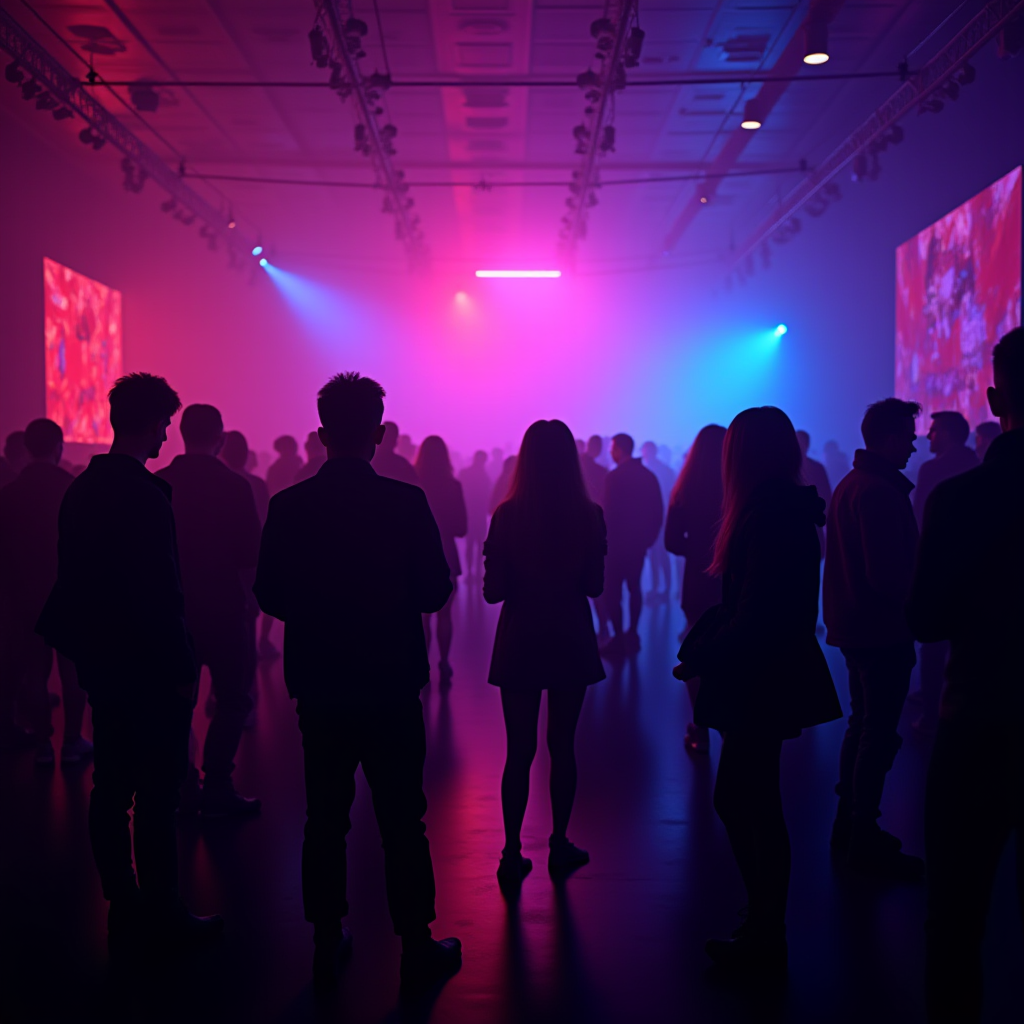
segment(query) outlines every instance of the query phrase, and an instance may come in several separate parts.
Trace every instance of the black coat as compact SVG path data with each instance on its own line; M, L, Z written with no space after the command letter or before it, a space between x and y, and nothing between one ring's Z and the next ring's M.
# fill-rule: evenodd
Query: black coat
M664 534L665 547L672 554L685 557L681 605L691 626L710 608L722 601L722 586L720 578L709 574L707 570L712 563L721 512L720 494L712 503L695 501L670 503L667 511Z
M254 591L263 611L285 622L284 673L290 695L308 703L332 703L355 691L365 693L418 692L430 678L421 614L439 611L453 590L439 532L422 489L377 475L368 461L357 458L330 459L315 476L273 496L264 528Z
M485 562L484 597L488 603L504 602L497 628L488 681L493 685L518 689L544 689L592 684L606 678L598 650L588 598L601 595L604 583L604 560L607 548L605 525L600 507L593 503L569 536L558 538L527 523L515 501L501 503L494 514L484 549Z
M678 655L689 675L700 675L701 686L694 718L696 723L724 731L756 729L791 736L805 728L841 717L841 709L823 652L816 639L820 550L816 529L824 520L824 504L814 489L782 481L768 481L755 491L742 513L731 540L723 584L723 604L707 612L685 639Z

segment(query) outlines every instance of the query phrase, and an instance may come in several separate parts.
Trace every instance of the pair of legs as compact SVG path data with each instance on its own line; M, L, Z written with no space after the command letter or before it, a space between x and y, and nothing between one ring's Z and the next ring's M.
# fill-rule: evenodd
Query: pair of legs
M436 613L436 627L439 657L439 662L442 674L450 677L451 673L449 658L453 635L452 608L457 590L457 580L453 580L453 590L448 600L442 609ZM431 642L431 614L424 614L422 618L427 650L429 654Z
M669 555L664 543L664 538L660 535L658 539L647 552L651 569L652 591L667 596L671 590L672 573Z
M501 695L507 742L507 752L501 787L506 853L518 853L521 849L521 830L529 795L530 771L537 749L541 690L516 690L501 688ZM587 687L582 685L548 690L548 718L547 741L551 761L550 792L552 811L552 839L558 842L565 839L577 787L577 769L574 746L576 730Z
M484 536L467 534L465 541L465 546L467 569L467 576L478 579L482 576L483 560L483 548Z
M645 554L641 552L639 556L631 555L609 556L606 563L604 592L602 596L604 618L611 624L615 637L624 635L623 623L622 590L624 583L628 591L629 599L629 634L636 637L639 620L643 606L643 597L641 589L641 578Z
M748 895L747 926L753 936L775 937L784 930L791 862L790 840L783 813L780 784L781 737L757 731L728 731L723 734L722 750L714 793L714 806L724 825Z
M982 720L941 720L932 754L926 790L925 829L928 870L928 898L926 976L928 1020L934 1024L977 1024L982 1014L983 980L981 951L996 872L1007 843L1016 831L1018 898L1024 921L1024 837L1020 834L1024 818L1024 747L1018 714L1002 717L989 713Z
M866 649L842 649L849 671L851 711L840 755L838 794L839 798L838 819L851 819L851 827L862 832L874 830L880 813L880 804L886 776L902 743L897 731L915 660L914 644L908 643L894 647Z
M426 744L422 708L416 692L371 698L347 697L340 704L316 707L300 700L299 721L304 753L307 817L302 855L302 883L305 919L326 932L339 929L341 920L348 912L346 837L351 828L350 811L355 795L355 771L361 763L371 792L374 809L383 842L387 896L395 933L412 942L429 936L429 923L434 920L435 882L423 818L427 805L422 783Z

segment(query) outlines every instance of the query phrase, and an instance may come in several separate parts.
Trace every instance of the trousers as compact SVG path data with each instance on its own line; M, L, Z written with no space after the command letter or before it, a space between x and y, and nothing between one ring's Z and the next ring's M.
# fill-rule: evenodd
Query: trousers
M434 920L435 881L424 821L427 804L422 785L426 746L422 707L417 693L362 698L355 696L338 705L312 706L299 701L299 721L304 753L307 812L302 858L302 884L305 918L314 924L333 925L348 913L346 837L351 828L350 810L355 796L355 771L360 764L368 783L384 850L387 897L395 934L417 936Z

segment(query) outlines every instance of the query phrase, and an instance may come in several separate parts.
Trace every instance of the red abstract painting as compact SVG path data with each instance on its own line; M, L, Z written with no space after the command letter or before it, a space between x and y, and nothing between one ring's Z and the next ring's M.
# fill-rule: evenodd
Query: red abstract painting
M44 319L46 404L46 415L62 427L66 441L89 443L109 443L112 439L107 394L114 381L123 374L121 293L52 260L44 258L45 314Z
M1021 324L1022 230L1022 170L1020 166L896 249L896 348L895 393L899 398L920 402L923 412L918 429L926 431L931 413L947 410L961 411L972 427L990 418L985 391L992 384L991 349L1003 334Z

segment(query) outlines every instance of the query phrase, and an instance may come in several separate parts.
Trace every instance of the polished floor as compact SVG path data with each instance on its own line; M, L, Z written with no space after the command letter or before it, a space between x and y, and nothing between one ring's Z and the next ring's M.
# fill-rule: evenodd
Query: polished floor
M299 869L304 808L299 735L278 662L260 669L257 724L243 739L237 775L240 790L264 798L262 817L245 823L188 823L180 829L183 889L196 912L223 912L228 928L222 945L193 957L150 965L108 959L105 940L105 907L88 850L86 828L90 770L38 771L27 754L0 765L3 942L0 1020L13 1021L433 1021L451 1024L497 1022L922 1022L924 888L887 886L849 876L830 862L828 841L841 722L818 728L785 745L784 797L795 850L789 919L791 969L788 985L775 989L726 985L709 972L702 941L731 931L744 897L711 797L718 745L709 758L688 757L680 742L689 711L684 688L670 676L682 612L665 603L644 610L642 654L589 691L578 734L580 787L569 836L592 854L592 864L557 886L544 869L550 824L543 748L535 766L524 844L537 865L516 903L505 900L493 876L502 842L499 791L504 745L498 692L485 683L496 610L483 604L478 584L467 584L457 594L454 686L443 692L436 681L422 694L428 728L427 820L438 885L436 936L459 935L466 949L463 970L428 1000L402 1001L398 988L399 947L386 914L381 850L366 787L361 778L350 839L353 957L335 994L318 998L309 984L311 930L302 917ZM1024 953L1009 857L1001 868L986 947L987 1021L1024 1020L1021 974ZM883 824L904 837L908 852L922 853L922 797L929 746L909 730L886 791ZM205 729L205 682L195 720L200 739ZM841 696L845 699L845 672L829 650Z

